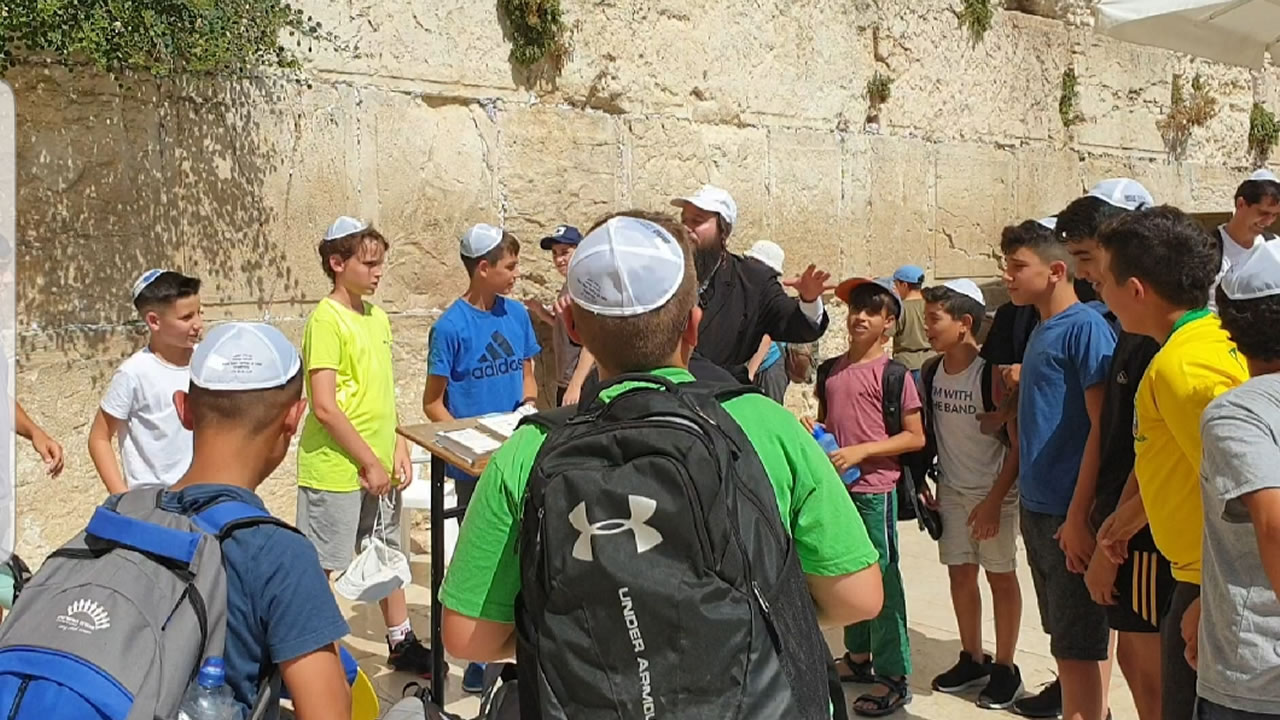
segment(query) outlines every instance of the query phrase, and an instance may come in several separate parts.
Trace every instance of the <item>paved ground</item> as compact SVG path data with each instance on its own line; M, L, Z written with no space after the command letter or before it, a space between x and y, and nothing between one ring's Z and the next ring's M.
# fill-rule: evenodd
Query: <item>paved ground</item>
M916 698L906 709L890 717L941 720L1012 717L1003 712L982 710L973 705L978 689L961 696L949 696L930 690L930 678L954 664L960 649L949 597L946 571L937 561L936 547L927 535L916 531L914 525L902 524L902 572L906 582L910 633L915 669L911 684ZM400 697L403 686L414 678L390 671L383 664L386 654L382 624L376 606L347 606L343 605L354 630L348 644L374 682L385 708ZM1048 653L1048 640L1040 629L1031 583L1023 561L1019 569L1024 595L1023 627L1017 659L1029 691L1052 679L1052 661ZM416 585L409 593L414 628L424 637L429 633L429 562L424 548L415 545L412 563ZM477 704L474 698L463 694L460 689L462 665L451 658L452 667L447 690L448 708L469 718L475 714ZM1112 708L1116 720L1136 720L1136 713L1119 670L1114 671L1112 683ZM993 649L993 626L989 619L983 629L989 652ZM833 649L840 648L839 632L828 633ZM850 684L847 690L850 700L864 690ZM984 586L985 614L989 617L989 594Z

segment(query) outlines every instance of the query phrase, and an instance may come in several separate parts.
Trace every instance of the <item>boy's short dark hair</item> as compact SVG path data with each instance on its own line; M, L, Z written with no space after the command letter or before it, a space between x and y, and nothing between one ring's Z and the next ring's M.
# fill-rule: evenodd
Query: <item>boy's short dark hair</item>
M460 255L463 265L467 272L469 278L473 276L478 268L481 261L485 261L490 265L497 265L506 255L518 256L520 251L520 244L515 235L502 229L502 237L498 244L485 254L477 257L468 257L464 255Z
M274 388L244 391L213 391L191 384L188 393L193 414L193 426L195 430L216 425L236 425L249 435L265 432L295 403L301 398L303 386L303 373L300 369L286 384Z
M1057 215L1055 231L1067 242L1078 242L1097 237L1099 231L1106 222L1129 211L1094 196L1084 196L1073 201Z
M1280 361L1280 332L1275 331L1280 325L1280 294L1245 300L1231 300L1220 285L1216 290L1216 302L1221 323L1240 352L1248 358L1268 362Z
M372 227L367 228L332 240L322 241L319 246L318 250L324 272L331 280L335 280L335 272L331 266L330 259L335 256L345 262L354 256L368 244L379 244L384 252L389 249L389 243L382 234Z
M666 365L688 323L689 314L697 302L697 279L692 252L693 244L687 230L670 216L641 210L630 210L606 215L591 226L586 236L614 217L632 217L650 221L666 230L679 244L685 254L685 272L683 280L674 294L664 305L649 312L630 317L610 317L594 314L577 305L572 308L574 320L583 345L589 349L600 364L615 373L646 372Z
M896 321L898 317L899 302L891 292L876 282L866 282L855 287L850 291L848 304L851 314L865 310L871 313L879 313Z
M1119 284L1135 277L1173 306L1189 309L1203 307L1207 304L1209 292L1220 271L1222 250L1217 233L1209 233L1187 214L1172 206L1162 205L1125 214L1106 224L1099 233L1098 242L1108 252L1110 273Z
M971 332L976 336L979 332L985 319L986 309L984 305L976 300L953 289L943 286L928 287L922 291L925 302L931 304L939 304L946 313L951 317L958 320L968 316L971 320Z
M145 287L141 290L133 302L138 312L144 314L150 311L170 306L179 299L198 295L202 283L198 278L186 276L174 271L166 271L161 273Z
M1261 203L1265 200L1280 201L1280 183L1269 180L1255 180L1251 179L1243 182L1238 188L1235 194L1235 199L1243 199L1247 205L1256 205Z
M1074 274L1074 263L1063 242L1054 230L1048 228L1034 220L1027 220L1018 224L1005 227L1002 232L1000 246L1003 254L1009 255L1022 248L1027 248L1046 263L1062 262L1066 265L1069 277Z

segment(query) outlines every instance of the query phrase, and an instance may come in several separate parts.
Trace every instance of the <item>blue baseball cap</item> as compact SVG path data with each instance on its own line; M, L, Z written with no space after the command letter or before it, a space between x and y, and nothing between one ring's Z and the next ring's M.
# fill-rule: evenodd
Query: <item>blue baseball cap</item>
M550 250L554 244L563 244L576 246L582 242L583 238L582 234L576 227L567 225L558 225L551 234L541 239L540 244L542 250Z
M893 274L892 279L898 281L913 284L923 284L925 276L925 271L918 266L912 265L905 265L898 268Z

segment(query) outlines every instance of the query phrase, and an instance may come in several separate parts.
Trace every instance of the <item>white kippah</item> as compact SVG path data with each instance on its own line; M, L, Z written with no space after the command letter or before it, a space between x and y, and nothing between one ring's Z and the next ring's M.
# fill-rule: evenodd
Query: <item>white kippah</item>
M242 391L268 389L282 386L299 372L301 364L298 352L279 330L270 325L261 323L228 323L217 326L209 332L193 353L189 366L191 383L203 389L219 391Z
M1257 242L1244 259L1232 265L1220 281L1220 286L1227 297L1233 300L1251 300L1280 294L1280 242Z
M1136 181L1129 178L1112 178L1100 182L1088 191L1087 196L1099 198L1114 206L1128 210L1136 210L1154 205L1154 199L1146 188Z
M502 229L486 224L476 224L468 229L460 239L460 252L462 256L469 258L478 258L488 253L501 242L503 234Z
M136 300L143 291L148 286L158 277L166 271L162 269L152 269L143 273L135 282L132 288L131 300Z
M620 216L613 218L586 236L571 259L567 278L569 295L576 304L597 315L616 317L629 317L649 312L662 306L670 300L684 281L685 271L684 250L673 236L660 226L650 221L633 217Z
M332 241L363 230L368 229L368 224L358 219L347 216L340 216L327 230L324 237L325 242Z

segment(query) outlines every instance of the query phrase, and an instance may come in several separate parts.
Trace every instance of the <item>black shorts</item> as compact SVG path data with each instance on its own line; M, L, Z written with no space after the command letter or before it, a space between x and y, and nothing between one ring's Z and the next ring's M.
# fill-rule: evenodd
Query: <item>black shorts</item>
M1106 607L1109 625L1114 630L1122 632L1154 633L1159 631L1160 621L1167 609L1176 584L1172 576L1170 563L1157 549L1148 527L1144 528L1128 542L1128 559L1118 569L1116 580L1116 604Z
M1051 654L1057 660L1104 661L1108 658L1110 632L1104 608L1094 602L1085 584L1083 575L1072 573L1067 569L1065 556L1054 536L1066 517L1044 514L1021 508L1021 531L1044 630L1049 634Z

